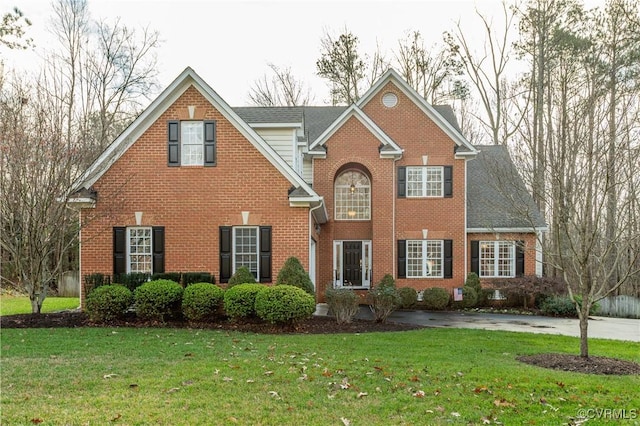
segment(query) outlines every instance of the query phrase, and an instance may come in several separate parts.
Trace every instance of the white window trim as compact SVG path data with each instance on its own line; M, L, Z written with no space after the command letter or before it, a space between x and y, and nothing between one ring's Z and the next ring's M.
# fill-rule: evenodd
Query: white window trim
M407 178L406 179L406 198L444 198L444 166L407 166L406 169ZM427 178L429 170L438 170L440 175L440 189L438 195L427 195ZM421 173L421 191L420 195L410 195L409 186L409 177L410 171L414 171L419 169Z
M479 248L478 258L479 262L479 278L512 278L516 276L516 241L500 240L495 241L479 241ZM500 244L509 244L510 246L509 254L510 266L510 270L509 275L500 275L497 273L499 270L499 263L501 259L499 251ZM493 245L494 256L493 261L492 274L484 274L482 266L483 262L482 249L483 245Z
M340 174L334 183L334 219L341 221L364 221L371 220L371 201L372 197L371 186L371 180L366 174L359 170L355 170L346 170ZM366 217L356 217L357 213L353 218L338 217L338 193L337 188L348 188L351 186L345 185L338 185L336 182L343 174L353 172L361 174L367 181L367 185L359 186L355 186L355 191L366 189L368 189L368 196L366 210Z
M411 279L420 278L418 279L427 278L444 278L444 240L406 240L406 246L405 250L407 255L406 278ZM422 263L422 275L410 275L409 266L409 243L415 243L419 241L422 245L422 251L423 255L421 259ZM436 242L440 244L440 274L436 275L426 274L426 273L430 268L428 262L433 259L430 259L426 257L428 243L433 243Z
M255 252L256 258L256 274L255 278L257 282L259 282L260 272L260 254L259 250L260 246L260 232L258 226L232 226L232 274L236 274L235 273L240 266L246 266L244 265L237 266L236 258L237 254L236 240L237 230L240 229L251 229L255 230L256 234L256 248Z
M181 165L186 167L193 166L204 166L204 121L200 120L186 120L181 122L180 127L180 137ZM184 131L188 124L200 124L201 132L201 137L200 143L185 143ZM195 163L184 163L185 155L185 146L199 146L200 150L200 161Z
M153 234L152 227L147 227L138 226L134 227L126 227L126 273L132 273L131 263L131 255L132 257L131 248L131 230L144 230L149 232L150 243L149 246L150 267L148 272L132 271L138 273L146 273L153 274Z

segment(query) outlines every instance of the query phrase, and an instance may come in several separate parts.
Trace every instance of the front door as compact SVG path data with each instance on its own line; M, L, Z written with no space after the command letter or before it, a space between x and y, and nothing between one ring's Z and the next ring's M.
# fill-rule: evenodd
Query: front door
M362 241L345 241L343 244L343 286L362 287Z
M371 279L371 241L334 241L334 287L369 288Z

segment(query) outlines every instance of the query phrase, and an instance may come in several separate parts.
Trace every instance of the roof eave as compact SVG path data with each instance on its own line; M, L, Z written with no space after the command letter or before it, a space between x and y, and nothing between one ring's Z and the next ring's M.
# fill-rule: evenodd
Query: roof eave
M484 228L467 228L467 233L530 233L543 232L548 231L548 227L546 226L520 227L506 227Z

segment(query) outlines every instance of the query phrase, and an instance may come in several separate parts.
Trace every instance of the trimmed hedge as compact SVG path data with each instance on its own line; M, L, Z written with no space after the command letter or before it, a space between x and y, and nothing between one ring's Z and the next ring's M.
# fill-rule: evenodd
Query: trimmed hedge
M442 288L434 287L423 291L423 301L424 307L428 310L441 310L445 309L448 305L450 301L450 295L448 291Z
M209 283L195 283L188 286L183 292L182 307L182 313L189 321L201 321L213 318L220 314L224 297L224 290L216 285Z
M240 284L251 284L256 283L255 278L248 268L243 266L236 270L236 271L229 280L227 285L227 289Z
M239 284L227 289L224 294L224 309L226 314L232 318L241 318L250 317L255 315L255 303L256 295L267 288L266 285L254 283L246 283L244 284Z
M316 309L315 298L300 288L295 286L283 284L272 287L267 287L263 290L257 293L255 299L255 311L258 317L271 323L295 324L297 322L311 317Z
M117 284L112 285L103 285L95 289L87 296L86 303L86 311L89 317L93 321L108 321L124 317L128 309L133 304L133 295L131 291L124 286Z
M330 311L334 314L338 324L344 324L351 323L353 319L359 311L359 297L352 289L342 288L336 289L330 288L326 290L325 297Z
M134 296L137 315L142 318L163 321L169 317L174 316L180 312L183 293L183 289L178 283L168 280L156 280L145 283L134 290Z
M386 274L378 285L370 289L367 295L369 305L373 313L374 319L377 322L385 323L388 317L400 304L400 297L396 288L394 279L390 274Z
M454 306L458 308L470 308L476 306L478 298L478 294L474 288L469 286L463 286L463 301L454 301Z

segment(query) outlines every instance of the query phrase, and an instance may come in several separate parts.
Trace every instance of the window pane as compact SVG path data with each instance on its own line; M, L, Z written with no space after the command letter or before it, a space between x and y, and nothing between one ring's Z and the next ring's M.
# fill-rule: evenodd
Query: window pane
M407 241L407 277L423 277L423 246L422 241Z
M335 195L335 216L336 220L370 220L370 202L371 196L369 178L362 173L357 171L348 171L341 174L336 180L334 189Z
M438 277L442 277L442 241L426 241L426 262L427 276Z
M480 242L480 276L494 276L494 269L495 261L494 246L493 242Z
M234 271L243 266L249 269L256 279L258 278L258 229L254 227L234 227L234 260L235 262Z
M425 169L424 167L407 167L406 171L407 175L407 197L424 197L425 195L423 189L423 173Z
M440 197L443 195L442 191L443 171L443 167L426 167L426 185L425 196L430 197Z
M181 124L182 165L203 165L203 122L199 121L183 121Z
M128 249L129 257L129 273L152 273L152 251L151 228L128 228L129 238L128 237L129 245Z
M443 240L407 240L407 277L420 277L424 278L429 277L433 277L437 278L443 276Z
M513 271L514 259L513 255L514 251L514 247L513 243L509 242L498 242L498 253L497 275L503 277L514 276Z
M443 197L443 167L429 167L421 166L419 167L407 167L407 197Z

